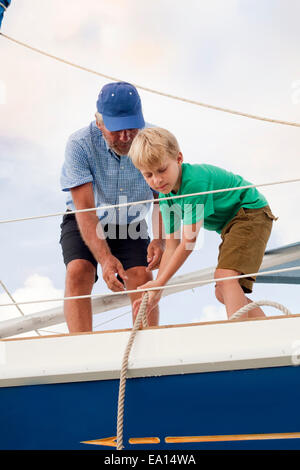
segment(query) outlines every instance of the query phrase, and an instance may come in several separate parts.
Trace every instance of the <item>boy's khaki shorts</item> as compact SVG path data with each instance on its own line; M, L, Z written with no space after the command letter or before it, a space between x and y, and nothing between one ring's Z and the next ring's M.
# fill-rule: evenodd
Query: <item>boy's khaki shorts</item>
M222 242L219 247L219 255L217 268L234 270L242 274L255 273L259 271L271 231L273 221L278 219L273 215L269 206L258 209L251 209L241 208L236 215L223 229L221 233ZM256 277L252 277L239 279L240 284L245 293L251 293Z

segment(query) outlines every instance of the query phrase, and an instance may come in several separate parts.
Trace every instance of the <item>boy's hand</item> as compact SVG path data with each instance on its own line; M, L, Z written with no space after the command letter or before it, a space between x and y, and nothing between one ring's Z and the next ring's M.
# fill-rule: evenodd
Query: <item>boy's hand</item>
M163 254L164 250L164 242L161 240L155 239L150 242L150 243L148 247L147 254L148 267L146 269L148 272L155 269L158 269L160 264L161 258Z
M158 289L160 290L150 291L148 292L149 296L147 306L147 315L157 306L160 300L162 293L162 289ZM141 286L140 286L136 289L145 289L155 287L161 287L161 284L157 281L150 281L145 284ZM142 301L142 296L141 298L133 302L133 311L134 321L139 311L140 306Z

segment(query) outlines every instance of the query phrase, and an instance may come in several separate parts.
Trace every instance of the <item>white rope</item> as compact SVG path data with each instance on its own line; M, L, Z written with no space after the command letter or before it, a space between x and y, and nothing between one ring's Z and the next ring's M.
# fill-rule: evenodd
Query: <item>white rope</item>
M300 127L300 123L293 122L274 119L272 118L263 117L247 113L218 106L207 104L202 102L189 99L162 92L139 85L133 83L135 87L147 92L155 94L161 96L173 99L187 103L192 104L214 110L228 113L249 118L273 123L292 126L296 127ZM0 33L3 37L15 43L45 56L76 68L81 70L87 72L94 74L113 81L122 81L121 79L110 76L85 67L79 65L53 55L22 42L2 33Z
M152 199L119 204L115 205L100 206L98 207L69 211L59 212L55 213L29 217L3 220L0 220L0 224L1 224L31 220L50 217L86 212L101 210L103 211L105 210L124 207L156 202L161 201L171 200L178 199L188 197L193 197L201 195L211 194L245 189L282 184L298 182L300 181L300 178L295 179L278 181L274 182L243 186L230 188L226 188L201 192L193 193L182 195L176 195L163 198L159 199Z
M238 279L250 277L254 277L262 275L269 275L278 273L283 272L287 272L291 271L300 270L300 266L296 266L294 267L284 268L276 270L265 271L261 272L244 274L244 275L226 277L222 278L216 278L199 281L192 281L184 283L175 284L171 284L160 287L154 287L145 289L127 290L122 291L118 292L114 292L103 294L94 294L77 296L49 299L36 300L32 301L17 302L16 305L20 305L40 303L51 302L56 302L70 300L93 298L97 298L127 294L140 293L155 290L169 289L181 287L186 286L198 286L202 284L206 284L213 283L219 281L225 281L234 279ZM15 304L0 304L0 307L10 307Z
M135 320L133 328L130 335L129 340L124 353L121 369L120 376L119 392L118 401L117 424L117 450L123 450L123 432L124 410L125 392L126 382L126 378L128 367L128 361L130 352L137 332L140 327L142 321L143 323L143 327L147 327L147 319L146 314L147 308L148 296L147 291L143 297L139 310Z
M234 320L239 318L245 313L246 313L251 310L260 306L271 306L276 308L280 310L286 315L292 315L292 313L284 306L283 305L276 302L265 300L260 300L262 301L258 301L252 302L241 308L230 317L230 320Z
M6 5L5 5L1 2L0 1L0 6L3 7L3 8L6 12L7 8ZM1 32L1 34L2 34L2 33Z

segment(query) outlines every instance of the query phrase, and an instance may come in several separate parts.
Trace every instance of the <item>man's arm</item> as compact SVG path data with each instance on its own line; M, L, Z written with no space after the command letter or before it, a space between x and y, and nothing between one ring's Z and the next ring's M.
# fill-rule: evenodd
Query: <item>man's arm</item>
M97 228L99 220L95 211L90 211L86 212L80 212L75 214L81 235L84 241L97 261L101 263L106 256L110 255L110 251L105 239L100 239L97 234ZM95 203L93 191L92 183L88 183L71 189L72 199L77 210L86 209L95 207Z
M118 280L115 275L117 272L123 280L127 278L126 274L121 264L111 253L102 231L101 223L99 221L96 211L89 211L76 213L76 218L82 238L92 253L94 257L101 266L103 273L103 278L111 290L116 291L124 290L124 286ZM72 199L77 210L86 209L95 207L95 203L92 183L87 183L80 186L75 187L71 189Z

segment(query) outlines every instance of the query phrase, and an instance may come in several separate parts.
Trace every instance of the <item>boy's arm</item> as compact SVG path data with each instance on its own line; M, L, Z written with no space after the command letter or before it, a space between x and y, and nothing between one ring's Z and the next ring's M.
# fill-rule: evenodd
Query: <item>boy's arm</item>
M174 238L168 239L167 240L166 248L165 252L166 256L163 256L160 269L156 281L162 286L166 284L169 280L177 271L181 267L193 250L201 227L203 223L202 221L197 222L197 223L189 225L184 225L182 232L182 240L177 240L177 246L174 242Z
M165 238L162 217L161 213L159 209L158 196L154 193L154 198L152 216L152 227L153 239L148 246L147 255L148 264L147 271L150 271L156 269L160 266L161 259L165 248Z
M164 227L162 219L162 216L159 205L158 195L154 194L153 208L152 215L152 227L153 237L154 239L162 241L164 244L165 234Z
M165 249L160 263L158 275L156 280L150 281L143 285L138 287L143 289L162 286L159 281L160 274L164 272L167 268L177 248L180 244L180 231L166 236ZM150 294L147 307L149 312L156 306L160 299L162 292L161 288L150 292ZM133 303L133 314L135 318L138 313L142 300L142 296Z
M177 248L180 244L181 240L181 235L180 231L169 234L166 235L165 248L160 264L158 273L157 276L157 280L159 277L164 271L170 262Z
M196 242L197 236L204 221L197 222L199 223L184 226L182 233L182 239L181 241L179 231L167 236L166 242L166 246L160 265L159 271L155 281L151 281L138 287L142 289L163 287L182 265L193 250ZM154 307L156 307L162 294L162 289L156 289L149 292L149 298L147 308L149 313ZM141 298L134 302L133 307L133 313L135 317L139 310L141 303Z

